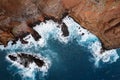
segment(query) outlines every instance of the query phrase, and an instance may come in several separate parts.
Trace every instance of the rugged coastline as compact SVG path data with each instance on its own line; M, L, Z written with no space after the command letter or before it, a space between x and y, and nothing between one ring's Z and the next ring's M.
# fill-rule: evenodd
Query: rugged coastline
M22 39L24 37L29 34L33 34L32 35L36 41L41 37L33 28L35 25L46 20L52 19L53 20L64 26L65 25L61 22L63 18L67 15L68 15L74 19L76 21L82 26L94 34L100 39L102 43L104 48L107 49L119 48L120 46L120 38L119 32L120 34L120 27L119 29L120 23L120 5L119 7L120 1L118 0L69 0L69 3L68 0L24 0L16 0L18 1L10 0L0 0L0 44L3 45L7 46L7 44L9 41L13 41L13 45L18 39L20 39L22 43L28 43ZM69 33L64 31L68 29L65 27L66 28L62 28L63 32L66 33L65 36L68 36Z

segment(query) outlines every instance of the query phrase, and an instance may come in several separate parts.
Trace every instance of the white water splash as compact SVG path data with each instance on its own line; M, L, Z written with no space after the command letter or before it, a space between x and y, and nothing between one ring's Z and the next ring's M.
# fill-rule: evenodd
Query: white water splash
M105 63L109 63L107 62L111 63L116 62L119 57L119 55L117 53L116 49L108 50L102 51L104 52L101 51L102 49L101 43L97 41L93 43L94 44L89 45L89 49L90 49L93 56L95 62L95 66L98 67L99 67L99 62L101 61Z
M119 59L119 55L117 53L116 49L108 50L103 51L105 52L101 52L102 50L102 46L98 38L87 30L83 28L78 24L74 21L73 20L72 18L68 17L66 17L63 21L65 22L67 26L69 26L68 28L70 33L71 33L69 37L73 37L70 39L78 38L76 39L78 43L78 44L86 47L86 45L91 52L92 53L96 68L97 67L99 67L99 62L101 61L105 63L111 63L115 62ZM80 35L80 39L79 37Z
M51 62L48 59L41 56L40 54L35 54L35 53L27 53L27 54L32 54L38 57L39 58L44 61L45 64L42 67L39 67L33 62L29 64L29 66L28 67L24 67L23 65L20 64L21 61L19 57L17 58L17 61L12 61L8 56L6 56L6 60L7 60L12 63L12 66L16 66L18 68L18 70L19 71L18 74L20 74L24 80L25 78L31 78L32 80L37 80L35 79L35 74L36 74L36 72L39 72L39 71L42 72L43 76L45 76L48 71L48 69L50 68L51 65ZM20 53L17 53L17 54L16 53L9 53L9 54L12 54L12 55L17 56L17 54L20 54ZM22 52L21 52L22 53ZM20 71L19 70L20 70Z
M69 32L69 36L66 37L62 36L62 32L60 27L56 27L61 25L57 25L59 24L54 22L51 20L45 22L47 23L42 22L42 23L39 24L41 25L37 25L34 27L34 31L35 29L42 37L42 38L38 40L40 41L35 41L33 37L32 38L31 34L25 37L24 40L28 41L28 44L22 44L19 39L17 42L17 44L13 45L11 45L12 42L11 41L9 42L7 47L1 46L0 47L1 50L9 50L11 52L16 52L16 49L21 49L21 51L26 52L32 52L33 48L35 52L36 51L39 51L39 49L43 48L48 46L48 40L52 38L52 39L57 40L64 44L66 44L73 41L74 40L76 40L79 45L81 46L81 45L88 48L91 52L91 53L93 56L94 61L96 66L99 67L99 62L101 61L105 63L111 63L116 62L119 57L116 50L115 49L107 51L105 51L101 53L101 44L97 37L85 29L83 28L78 24L71 18L67 16L67 17L63 19L63 21L68 27ZM34 77L33 73L35 69L36 68L32 68L36 65L32 64L31 66L31 70L27 69L22 69L23 72L21 73L25 73L25 72L27 73L23 75L25 76L29 76L28 75L32 77ZM52 58L49 59L49 61L51 61L50 59L53 59L53 56L57 58L58 56L55 55L56 53L50 51L49 49L47 50L51 52L50 53L53 53L55 54L49 54L49 53L47 53L43 55L47 55L47 57L51 55L53 55ZM34 78L33 80L35 80ZM41 48L38 48L39 47Z
M56 39L60 36L61 32L60 28L56 27L59 25L51 20L47 21L45 22L47 23L41 23L41 24L34 27L34 31L35 29L39 34L40 35L43 37L39 40L40 45L43 45L42 47L43 47L48 44L47 43L47 42L50 37L54 38L55 39ZM43 43L41 44L41 40Z

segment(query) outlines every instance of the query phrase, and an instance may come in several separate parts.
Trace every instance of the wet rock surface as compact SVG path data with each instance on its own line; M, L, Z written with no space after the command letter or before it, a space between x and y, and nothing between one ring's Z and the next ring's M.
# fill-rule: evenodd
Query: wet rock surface
M53 20L58 22L61 23L63 17L66 16L65 13L70 16L81 25L88 30L99 37L102 43L104 48L106 49L119 48L120 46L120 0L68 0L70 1L66 0L16 0L18 1L10 0L0 0L0 44L7 45L8 41L14 41L14 42L20 38L23 43L27 43L21 39L26 35L23 34L29 34L31 33L35 40L37 40L42 37L33 29L33 25L34 26L40 22L44 21L48 19L53 19ZM65 27L61 29L64 31L65 35L66 37L68 33L69 32L66 32L67 27L66 29Z
M11 61L19 63L19 64L24 66L24 67L28 68L30 64L35 63L38 67L42 67L45 63L43 60L36 55L28 54L22 53L18 53L20 54L9 54L8 57Z
M69 34L68 28L65 23L62 23L61 30L63 33L62 35L65 37L70 35Z

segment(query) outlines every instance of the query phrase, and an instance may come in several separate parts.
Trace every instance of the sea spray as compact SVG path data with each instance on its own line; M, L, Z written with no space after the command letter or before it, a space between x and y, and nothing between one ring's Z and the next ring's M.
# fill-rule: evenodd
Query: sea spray
M66 17L63 21L69 26L68 28L71 34L70 37L73 36L75 36L70 39L72 39L76 38L76 42L77 41L79 45L81 45L85 47L89 47L88 48L92 54L94 56L92 57L94 60L95 66L98 67L99 67L99 64L100 60L105 63L109 62L110 63L116 62L119 57L117 53L116 49L108 50L104 50L106 51L102 52L102 47L101 43L98 38L87 30L83 28L78 24L74 21L73 20L72 18L68 17Z
M8 61L9 62L13 63L11 64L12 66L10 68L14 67L14 66L18 68L17 72L20 76L21 74L22 79L29 80L29 79L32 80L36 80L35 76L37 72L41 72L43 75L41 77L46 75L46 72L47 74L49 67L50 69L51 63L48 59L43 57L39 54L37 54L33 53L35 54L31 53L33 54L27 53L28 54L21 52L17 53L11 53L6 56L6 58Z
M78 24L71 18L68 16L62 20L67 25L69 33L69 36L66 37L62 36L62 34L61 27L57 27L60 26L59 24L54 22L55 21L50 20L45 23L43 22L39 24L41 25L36 25L34 28L34 30L36 30L42 38L37 41L35 41L31 34L30 34L23 39L29 42L27 43L29 44L22 44L19 39L16 44L12 45L11 46L12 41L9 42L7 47L4 47L2 44L0 47L1 50L5 50L7 53L7 54L23 52L26 53L34 53L42 55L42 56L47 58L51 63L52 64L53 59L54 61L58 59L60 60L59 55L58 57L57 53L52 50L50 50L49 44L48 42L50 39L58 41L63 44L66 45L75 40L79 46L85 47L89 50L92 55L91 59L92 58L96 67L99 67L100 64L99 64L101 60L104 63L111 63L116 62L119 57L115 49L111 50L105 51L101 53L102 47L100 42L98 38L87 30L83 28ZM11 65L18 67L16 68L20 68L19 70L19 74L22 75L24 80L35 80L35 78L37 70L38 69L34 68L34 64L31 65L31 69L29 69L21 68L20 67L20 65L15 65L18 63L14 63ZM68 54L70 53L65 53ZM44 71L43 72L44 74ZM47 74L47 71L46 72Z
M0 46L2 48L0 49L10 50L8 49L13 50L20 48L23 48L21 49L26 50L28 47L28 52L33 46L36 49L38 49L38 46L42 48L43 47L47 46L47 44L48 46L47 41L51 38L55 40L59 40L62 43L66 44L73 41L74 40L76 40L80 46L87 47L88 47L88 50L89 48L91 52L93 56L93 57L95 60L95 64L98 64L101 59L104 62L111 62L111 63L116 61L119 57L117 54L116 50L115 49L113 50L106 51L102 53L101 54L101 49L102 47L100 42L98 38L94 35L85 29L83 28L78 24L71 18L67 16L67 17L63 19L63 22L68 26L69 36L66 37L62 36L62 34L61 27L56 27L60 25L59 24L54 22L55 21L50 20L45 23L43 22L39 24L41 25L37 25L33 28L42 36L42 38L38 40L40 41L35 41L31 35L31 34L25 37L24 40L28 41L28 44L21 44L20 40L17 41L17 44L13 45L12 46L10 41L5 49L4 46ZM112 57L112 59L109 58Z
M102 51L102 47L100 42L98 41L94 42L93 44L89 45L88 49L89 48L90 49L93 56L93 57L95 64L96 67L99 67L99 62L101 61L105 63L111 63L116 62L119 57L119 55L117 53L116 49L108 50L106 50Z

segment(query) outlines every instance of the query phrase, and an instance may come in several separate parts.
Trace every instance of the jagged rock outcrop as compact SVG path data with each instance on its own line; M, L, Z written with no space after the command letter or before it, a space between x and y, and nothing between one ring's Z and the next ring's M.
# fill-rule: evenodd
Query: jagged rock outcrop
M72 17L85 28L92 32L93 33L98 36L103 44L103 47L106 49L116 48L120 47L120 4L120 0L15 0L0 0L0 44L8 45L7 44L7 42L11 40L15 42L16 40L20 38L23 43L22 37L23 37L29 33L31 33L35 39L36 40L37 40L41 37L37 32L32 29L34 22L40 22L45 20L46 19L52 19L57 20L61 25L61 19L67 14Z
M15 54L11 54L7 55L7 57L9 60L9 61L18 63L19 64L25 67L26 68L27 68L31 65L29 64L35 63L36 65L37 66L41 68L43 66L45 66L45 63L43 59L42 59L38 56L34 54L35 55L30 54L22 53L17 54L19 53Z

